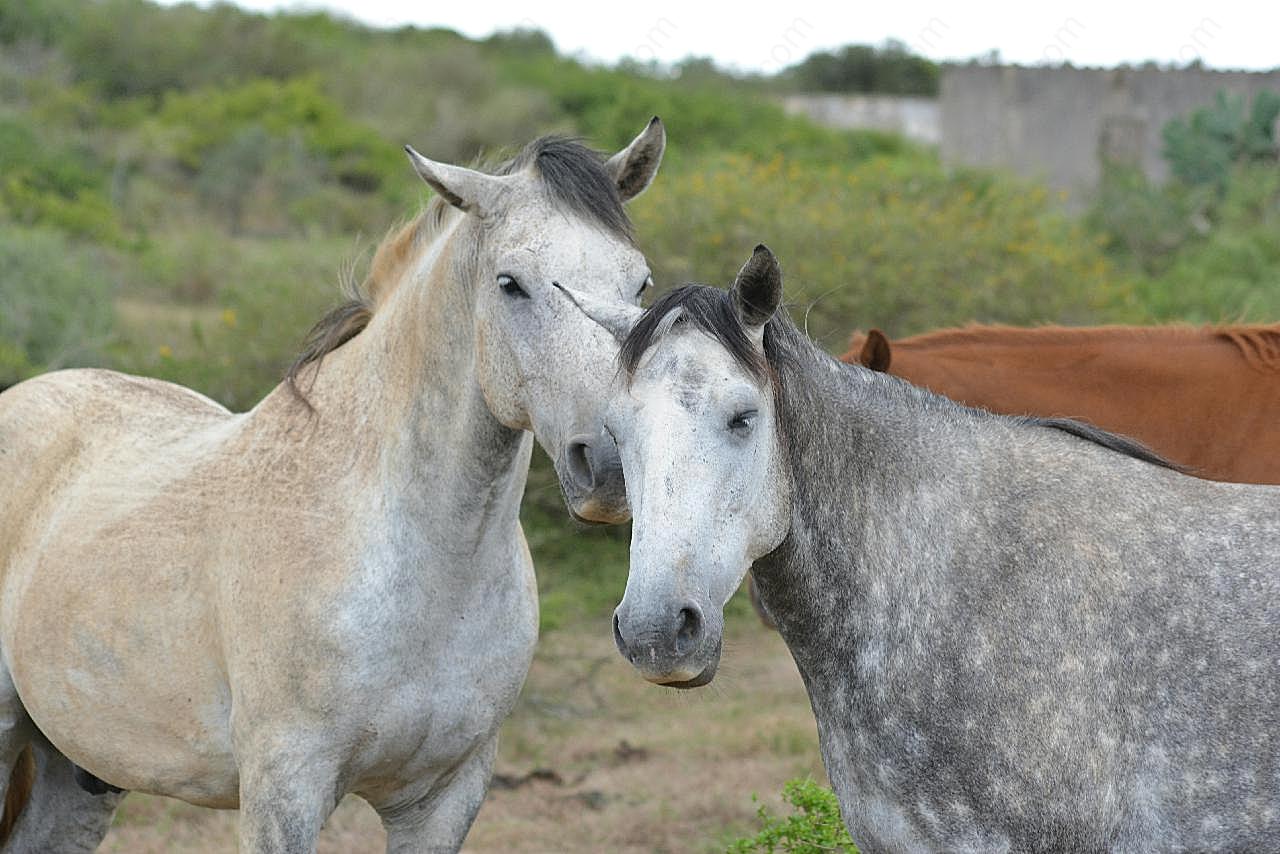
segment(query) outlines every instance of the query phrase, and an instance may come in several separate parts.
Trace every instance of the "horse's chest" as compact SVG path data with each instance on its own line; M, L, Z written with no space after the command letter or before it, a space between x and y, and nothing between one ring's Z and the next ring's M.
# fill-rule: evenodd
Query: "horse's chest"
M390 777L416 780L431 776L431 768L451 768L460 758L493 739L501 723L512 709L530 666L537 635L537 590L532 584L532 568L518 560L507 564L515 583L491 586L478 596L453 596L438 588L412 601L406 596L398 613L379 616L375 633L360 631L358 641L371 644L370 653L355 656L355 672L350 680L351 700L367 709L363 744L356 765L387 770Z

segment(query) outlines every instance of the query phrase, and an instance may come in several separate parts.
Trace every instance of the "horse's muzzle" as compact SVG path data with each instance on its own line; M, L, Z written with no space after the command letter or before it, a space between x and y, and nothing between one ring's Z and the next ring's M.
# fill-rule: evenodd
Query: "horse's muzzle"
M642 614L631 611L625 600L615 611L613 623L615 644L620 652L648 681L662 686L686 689L699 687L712 681L718 668L722 643L722 619L705 619L703 610L693 601L678 603L674 606Z
M568 441L556 467L570 513L579 521L598 524L615 524L627 521L630 517L620 456L616 445L609 435L602 431L594 435L584 434L573 437Z

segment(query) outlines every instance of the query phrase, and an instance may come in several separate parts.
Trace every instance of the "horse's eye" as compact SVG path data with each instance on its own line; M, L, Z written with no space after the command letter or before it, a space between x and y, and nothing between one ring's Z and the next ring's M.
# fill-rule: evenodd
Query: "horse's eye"
M647 290L654 286L653 280L651 275L648 275L640 286L636 293L636 297L638 298Z
M506 274L499 274L497 277L497 283L503 292L509 296L521 298L528 298L529 296L513 276Z
M758 414L757 410L752 409L735 414L728 422L727 429L736 434L743 435L748 435L753 427Z

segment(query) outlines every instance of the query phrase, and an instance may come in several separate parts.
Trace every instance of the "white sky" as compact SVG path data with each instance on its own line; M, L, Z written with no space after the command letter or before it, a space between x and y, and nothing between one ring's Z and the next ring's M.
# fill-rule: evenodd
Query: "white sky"
M1028 64L1071 62L1077 65L1111 65L1149 60L1184 63L1197 58L1212 68L1264 69L1280 67L1280 3L1275 0L1216 0L1149 2L1080 0L1071 3L1053 2L922 4L881 0L867 4L837 0L782 0L748 11L749 4L661 0L628 3L534 4L526 0L305 0L236 0L238 6L257 10L326 8L374 25L445 26L476 38L517 26L533 26L548 32L560 51L610 63L624 56L670 63L690 55L712 56L719 65L745 70L774 71L814 51L852 43L877 44L890 37L900 39L918 53L936 59L966 59L997 49L1004 61Z

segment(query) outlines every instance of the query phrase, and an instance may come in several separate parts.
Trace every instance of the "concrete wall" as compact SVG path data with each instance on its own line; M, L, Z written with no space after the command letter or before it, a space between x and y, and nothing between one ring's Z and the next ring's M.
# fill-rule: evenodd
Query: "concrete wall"
M939 105L937 99L912 96L816 94L801 94L785 96L782 104L788 113L804 115L821 124L842 129L873 129L899 133L909 138L926 144L935 145L939 143Z
M1159 181L1169 174L1163 156L1161 130L1166 123L1212 101L1219 90L1243 94L1250 99L1264 87L1280 92L1280 70L1266 73L1222 72L1197 69L1169 70L1150 68L1088 69L973 66L947 66L942 72L940 103L940 151L946 162L1006 168L1065 190L1084 191L1097 185L1104 159L1134 164Z

